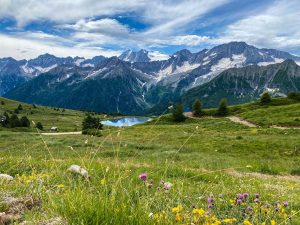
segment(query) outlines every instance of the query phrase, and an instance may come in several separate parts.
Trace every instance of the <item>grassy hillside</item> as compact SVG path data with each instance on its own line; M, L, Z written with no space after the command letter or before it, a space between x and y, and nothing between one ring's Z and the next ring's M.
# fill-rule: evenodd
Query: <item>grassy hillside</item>
M254 123L260 126L268 127L273 125L284 126L293 126L297 127L300 126L300 103L299 101L286 98L274 98L271 103L267 104L268 105L263 105L258 102L253 102L244 104L236 105L229 106L230 115L235 115ZM217 109L205 109L204 112L208 115L214 115Z
M33 209L26 209L21 220L26 220L36 224L59 217L71 224L219 224L272 224L299 224L300 196L300 151L300 130L282 130L266 128L256 129L233 123L225 118L188 119L185 123L176 124L164 117L162 121L158 119L148 123L126 128L105 128L100 138L83 135L45 136L29 133L0 131L0 171L16 177L12 182L2 182L0 188L0 198L8 195L22 199L29 196L33 198ZM87 169L91 177L89 181L68 173L67 168L74 163ZM246 193L250 196L242 199L240 204L236 197L238 193ZM255 107L249 104L234 112L244 114L247 107ZM148 178L144 181L139 178L140 173L147 173ZM8 209L6 204L0 203L0 210ZM294 110L297 104L292 104L288 110ZM45 112L53 112L45 107ZM257 192L260 198L254 197ZM270 106L269 108L285 106Z
M49 107L36 105L35 107L31 104L22 103L4 98L0 97L0 114L1 116L4 112L8 112L9 114L13 113L16 108L21 104L23 109L19 111L18 116L20 118L23 116L27 116L30 121L34 121L35 123L40 122L43 124L45 131L49 131L52 126L58 127L59 131L72 131L81 130L81 126L85 113L81 111L78 111L66 109ZM19 128L14 128L14 130L32 131L36 130L31 122L31 129ZM5 129L3 128L0 127L0 129Z

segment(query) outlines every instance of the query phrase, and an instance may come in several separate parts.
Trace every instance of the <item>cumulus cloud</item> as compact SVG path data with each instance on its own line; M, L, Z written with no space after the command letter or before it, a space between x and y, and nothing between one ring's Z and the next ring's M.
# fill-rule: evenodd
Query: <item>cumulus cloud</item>
M285 50L298 51L299 53L300 39L300 7L299 0L281 0L270 6L267 10L256 15L253 15L238 21L228 26L226 30L220 35L220 42L237 41L235 40L243 41L261 47L276 48Z

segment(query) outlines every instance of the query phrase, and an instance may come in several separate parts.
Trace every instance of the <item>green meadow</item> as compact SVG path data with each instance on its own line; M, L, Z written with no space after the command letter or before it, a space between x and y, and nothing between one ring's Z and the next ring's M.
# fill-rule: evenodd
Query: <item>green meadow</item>
M286 100L275 100L270 106L263 106L253 103L230 107L230 113L259 125L258 129L231 122L228 118L218 118L209 116L214 110L206 110L207 116L193 119L189 118L183 123L173 123L170 115L164 115L156 118L150 122L130 127L117 128L104 126L100 137L85 135L68 135L46 136L37 131L33 125L28 129L17 129L0 128L0 172L14 176L14 181L1 181L0 198L11 197L21 199L30 198L33 205L17 212L21 216L11 221L15 224L156 224L266 224L300 224L300 129L282 129L268 128L273 125L284 126L299 126L300 114L300 103ZM43 123L46 131L52 126L57 126L62 131L79 131L85 113L72 110L57 111L52 108L39 106L35 108L31 105L21 103L24 109L18 115L27 115L30 120ZM67 171L73 163L86 169L91 178L87 179ZM4 99L5 103L0 109L0 114L6 110L14 110L19 103ZM0 204L0 210L9 214L12 206L3 200Z

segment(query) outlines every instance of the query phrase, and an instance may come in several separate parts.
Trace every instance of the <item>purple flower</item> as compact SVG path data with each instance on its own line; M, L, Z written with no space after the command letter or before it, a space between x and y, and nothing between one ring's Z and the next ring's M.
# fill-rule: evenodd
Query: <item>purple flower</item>
M208 207L209 209L212 208L212 204L208 204Z
M209 197L207 200L208 204L212 204L214 200L212 199L214 198Z
M143 173L139 175L139 178L142 180L146 180L148 176L147 175L146 173Z
M259 194L257 193L253 196L255 196L255 198L259 198Z
M247 211L252 211L252 207L250 206L248 206L247 209Z
M237 194L237 198L240 199L242 199L244 197L243 194Z
M237 204L241 204L242 202L242 200L241 199L237 199L236 202Z
M207 211L205 213L206 215L210 215L208 214L211 212Z
M255 203L259 203L260 202L258 198L255 198L254 201Z
M283 204L284 207L287 207L288 206L288 202L286 201L284 201Z
M244 193L243 196L244 198L248 198L249 196L249 194L248 193Z

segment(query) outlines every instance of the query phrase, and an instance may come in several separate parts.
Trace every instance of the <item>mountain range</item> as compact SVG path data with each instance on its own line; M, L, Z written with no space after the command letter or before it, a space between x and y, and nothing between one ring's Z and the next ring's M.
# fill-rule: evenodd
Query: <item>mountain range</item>
M300 91L299 71L300 57L284 52L272 49L260 49L242 42L232 42L217 46L211 49L206 49L193 53L188 50L184 49L166 57L155 53L142 50L135 52L129 49L118 57L106 58L102 56L97 56L91 59L76 57L61 58L46 54L30 60L16 60L12 58L6 58L0 59L0 95L17 100L33 103L53 106L112 113L135 114L158 113L163 112L171 102L183 101L186 105L190 105L195 98L199 98L203 100L205 106L216 106L219 100L224 97L232 104L254 100L265 91L269 91L275 95L285 95L290 91Z

